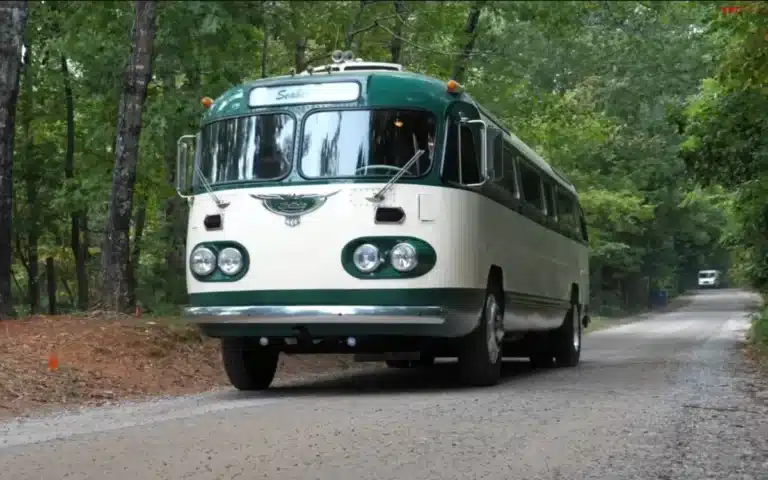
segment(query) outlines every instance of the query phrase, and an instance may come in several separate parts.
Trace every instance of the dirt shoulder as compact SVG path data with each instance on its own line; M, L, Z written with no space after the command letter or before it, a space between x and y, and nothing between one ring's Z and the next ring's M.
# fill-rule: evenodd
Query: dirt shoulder
M229 385L222 368L218 341L202 336L196 328L171 319L138 319L130 317L109 318L95 314L90 316L38 316L25 319L0 322L0 418L10 417L83 405L102 405L118 401L164 395L179 395L197 393ZM371 369L371 364L357 364L349 355L314 355L296 356L282 355L275 383L282 384L338 373L351 369ZM602 319L598 325L590 325L589 331L640 319L644 316L681 307L691 300L681 296L664 309L621 319Z
M53 317L39 316L18 320L0 322L0 418L82 405L101 405L116 401L163 395L177 395L201 392L229 384L221 366L218 341L201 336L195 328L157 319L141 320L129 318L109 319L96 315L88 317L59 316ZM296 356L282 355L276 381L281 383L359 367L364 364L355 364L351 357L330 355Z

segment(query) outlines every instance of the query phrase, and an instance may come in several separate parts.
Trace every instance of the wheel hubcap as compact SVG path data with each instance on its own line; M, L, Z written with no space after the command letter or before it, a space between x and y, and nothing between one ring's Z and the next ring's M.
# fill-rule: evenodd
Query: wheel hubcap
M503 323L503 318L501 310L493 295L489 295L486 300L485 311L487 338L487 347L490 363L496 363L501 353L501 344L504 336Z
M578 311L578 309L574 306L572 310L573 326L573 343L574 351L578 352L580 348L580 321Z

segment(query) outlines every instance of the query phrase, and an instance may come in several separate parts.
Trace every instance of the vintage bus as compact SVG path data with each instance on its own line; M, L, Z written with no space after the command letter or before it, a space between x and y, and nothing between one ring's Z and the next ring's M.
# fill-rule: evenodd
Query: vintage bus
M540 366L576 366L580 359L582 331L588 324L589 274L586 223L573 185L521 141L455 83L405 71L400 65L357 60L348 58L299 74L263 79L232 88L214 100L208 98L199 133L179 139L177 189L189 201L187 286L190 300L184 315L207 335L221 340L223 364L233 386L242 390L266 389L273 380L280 353L351 353L361 360L385 360L390 367L430 366L438 356L458 358L459 379L468 386L494 385L500 380L502 356L521 356Z

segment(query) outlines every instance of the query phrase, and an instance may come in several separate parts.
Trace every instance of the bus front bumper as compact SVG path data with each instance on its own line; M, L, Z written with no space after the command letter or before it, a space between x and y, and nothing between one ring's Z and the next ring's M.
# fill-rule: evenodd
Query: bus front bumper
M457 337L470 333L477 325L480 314L479 310L452 309L440 306L320 306L202 306L185 308L184 314L188 321L198 325L204 333L212 337L235 336L259 336L294 337L299 332L313 336L346 335L387 335Z

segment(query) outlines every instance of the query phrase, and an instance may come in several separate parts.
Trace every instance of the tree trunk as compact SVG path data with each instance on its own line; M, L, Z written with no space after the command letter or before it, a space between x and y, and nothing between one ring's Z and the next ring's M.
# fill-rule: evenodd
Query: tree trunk
M181 304L186 303L186 297L185 270L186 266L185 255L188 203L176 195L172 195L164 202L164 212L163 235L165 261L155 273L157 277L163 279L163 290L168 301L175 304ZM191 120L188 125L181 123L171 127L167 135L164 155L168 184L173 186L176 173L176 143L179 136L187 132L184 128L198 128L196 116L191 116L183 110L179 110L177 114L186 121ZM197 66L184 73L187 79L183 87L184 91L192 93L197 91L200 87L201 78ZM173 75L163 80L164 91L172 91L176 89Z
M347 32L345 37L344 50L349 50L353 49L354 45L355 38L357 35L356 31L359 27L360 22L362 18L365 8L368 2L365 0L360 0L358 10L352 22L347 26ZM359 49L360 43L358 42L357 48Z
M87 310L89 297L86 263L87 252L83 250L83 243L81 237L81 228L82 218L85 214L83 210L70 212L70 245L75 260L77 293L77 308L81 311ZM66 151L64 165L65 178L71 182L74 178L75 133L73 92L71 85L71 79L66 57L61 55L60 60L64 86L67 131L66 129Z
M57 315L57 294L54 259L51 257L46 257L46 275L48 299L48 315Z
M300 34L305 31L305 27L302 23L301 15L298 9L304 7L297 2L292 4L291 10L291 25L292 31L295 36L294 49L294 65L295 73L299 73L302 72L308 68L307 50L308 42L308 37Z
M78 272L78 289L82 288L85 293L81 296L78 291L78 296L80 297L84 296L88 301L84 306L78 305L78 308L81 308L86 311L90 306L91 291L90 290L90 281L88 271L91 258L89 250L91 244L91 240L88 219L88 211L84 209L79 219L81 239L82 239L80 249L81 247L83 268L81 272Z
M140 0L136 2L136 18L134 27L131 53L124 74L122 93L119 107L115 148L115 159L105 235L102 251L102 270L101 301L102 307L110 310L126 312L130 310L128 267L130 259L130 231L133 197L138 159L142 112L151 78L154 36L156 31L156 3L152 0L148 1Z
M39 165L33 157L33 145L32 122L34 115L34 85L33 68L31 62L32 56L31 47L27 44L24 59L25 70L20 95L21 125L24 133L23 144L23 151L26 167L24 178L27 205L29 209L29 217L27 222L27 240L26 249L28 286L27 291L30 314L34 315L39 312L40 299L39 264L38 246L39 242L40 204L38 196L40 177Z
M295 69L296 73L302 72L308 68L307 56L306 54L308 41L307 37L301 37L296 40L295 45L294 59L295 65Z
M462 82L473 53L479 30L478 25L481 14L486 1L477 1L471 7L468 16L466 26L464 32L467 40L463 47L460 55L456 60L454 65L453 78L458 82Z
M146 218L146 198L141 198L134 221L134 238L132 244L132 250L128 266L128 289L129 305L136 305L136 293L138 282L138 267L140 262L141 250L141 242L144 230Z
M393 0L394 8L397 15L395 28L394 31L395 35L390 42L390 59L391 63L401 63L403 44L402 36L403 36L406 11L406 5L404 0Z
M185 275L186 220L188 213L187 203L175 195L166 200L164 205L165 217L163 237L165 244L165 263L162 267L162 275L165 280L164 289L170 301L184 303L186 294ZM169 184L173 183L174 174L176 166L176 141L174 136L170 135L168 139L165 156Z
M268 63L269 41L270 29L269 16L267 12L268 5L265 3L264 7L265 11L265 16L264 20L262 49L261 62L261 78L266 78L268 70Z
M0 319L8 317L12 312L12 259L11 255L12 245L12 219L13 205L12 174L14 139L14 128L20 73L22 66L22 51L28 14L28 5L26 1L9 1L0 3Z

